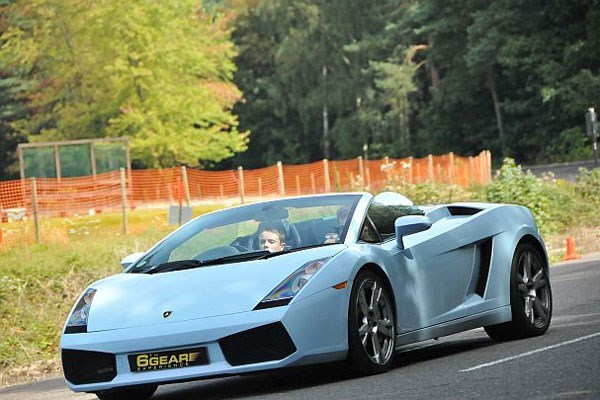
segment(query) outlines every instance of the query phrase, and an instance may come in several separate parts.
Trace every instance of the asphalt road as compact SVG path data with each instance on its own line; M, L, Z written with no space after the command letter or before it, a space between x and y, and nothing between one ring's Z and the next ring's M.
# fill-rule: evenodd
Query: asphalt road
M554 302L554 317L549 331L542 337L505 343L495 343L480 329L424 343L419 348L397 354L393 368L385 374L367 377L354 377L348 374L337 364L236 377L224 378L161 386L153 398L159 400L226 399L255 398L268 399L470 399L600 399L600 256L551 267ZM72 400L96 399L95 395L71 393L65 386L61 377L36 383L0 389L0 400L26 399L37 400L61 399Z

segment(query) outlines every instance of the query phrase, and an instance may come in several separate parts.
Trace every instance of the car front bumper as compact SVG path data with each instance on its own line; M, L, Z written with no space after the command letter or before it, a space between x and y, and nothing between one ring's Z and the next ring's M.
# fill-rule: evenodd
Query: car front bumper
M113 356L115 371L105 381L76 384L70 381L65 372L67 385L75 392L91 392L132 385L178 382L227 375L234 375L264 370L339 360L345 358L347 351L347 317L348 291L329 288L289 305L221 316L148 326L75 334L62 334L61 351L101 352ZM224 338L244 338L244 333L274 325L281 325L293 343L293 348L286 352L252 359L242 356L232 362L231 348L223 348ZM130 367L128 356L132 354L191 348L206 347L210 363L203 365L135 372ZM257 348L256 343L250 340L246 346ZM66 371L77 367L62 366ZM238 348L244 348L245 343L237 343ZM264 340L273 340L272 335Z

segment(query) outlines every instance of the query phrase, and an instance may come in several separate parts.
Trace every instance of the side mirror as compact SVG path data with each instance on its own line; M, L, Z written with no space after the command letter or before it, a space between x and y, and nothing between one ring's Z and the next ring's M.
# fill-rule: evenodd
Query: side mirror
M137 252L124 257L121 261L121 265L124 269L128 267L132 264L138 261L145 253L143 252Z
M404 249L403 237L409 235L427 230L432 226L432 222L427 216L415 215L410 215L406 216L400 217L395 220L395 228L397 244L400 249Z

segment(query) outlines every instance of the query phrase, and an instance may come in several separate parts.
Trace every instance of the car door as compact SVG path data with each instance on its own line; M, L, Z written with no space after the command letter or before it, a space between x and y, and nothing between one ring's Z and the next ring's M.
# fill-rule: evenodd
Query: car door
M436 213L443 216L427 230L410 236L410 240L403 241L409 246L398 246L395 234L395 219L404 215L424 214L419 208L404 204L396 204L388 198L385 204L375 197L368 210L368 215L383 241L381 247L388 253L391 267L390 277L394 282L398 318L399 322L398 333L403 333L445 323L465 316L464 303L471 286L476 255L476 245L471 242L473 237L468 224L461 223L465 220L452 217L446 209Z
M433 234L419 242L411 245L396 254L394 263L399 271L398 278L403 289L400 301L403 325L401 331L415 330L448 322L465 316L464 303L471 284L475 257L475 245L462 246L456 238L468 235L466 225L456 226L438 234Z

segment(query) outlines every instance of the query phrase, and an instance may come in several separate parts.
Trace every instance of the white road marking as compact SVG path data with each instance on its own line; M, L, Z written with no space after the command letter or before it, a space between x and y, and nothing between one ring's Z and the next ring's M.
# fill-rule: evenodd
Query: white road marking
M491 362L483 364L478 365L470 368L460 370L460 372L468 372L487 367L491 366L505 362L528 356L545 351L553 349L585 340L590 339L594 337L600 336L600 332L596 333L574 339L538 349L517 355L501 359Z

